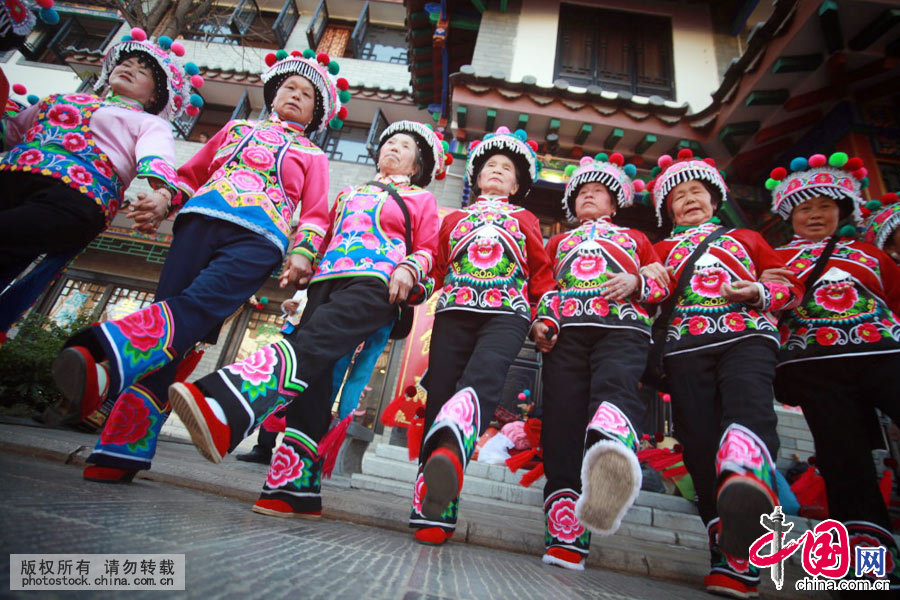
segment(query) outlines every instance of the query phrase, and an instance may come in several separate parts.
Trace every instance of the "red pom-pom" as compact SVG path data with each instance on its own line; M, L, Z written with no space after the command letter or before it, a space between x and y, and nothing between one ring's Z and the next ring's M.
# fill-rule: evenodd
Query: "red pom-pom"
M405 394L406 396L411 398L416 396L417 394L417 390L416 386L411 385L406 388L405 389Z
M862 167L852 172L853 177L860 180L866 177L868 173L867 169L864 167Z
M444 141L444 135L443 133L439 131L435 131L434 133L438 140Z
M134 27L131 31L131 37L136 41L144 41L148 38L146 32L142 29L138 27Z
M814 466L816 465L817 460L815 456L810 456L807 460L808 464Z
M624 156L619 152L611 154L609 158L609 162L615 164L619 166L624 166L625 162Z
M337 114L337 117L342 120L345 120L347 116L348 112L347 108L343 105L339 110Z
M448 166L452 164L454 159L453 158L452 154L447 153L446 155L445 153L445 165Z
M183 57L186 51L185 50L184 45L177 41L171 44L170 49L177 57Z
M330 63L330 59L329 55L323 52L317 55L317 61L321 64L326 66Z
M671 402L671 398L670 394L664 393L666 394L661 394L661 398L663 402L667 403Z
M446 172L444 171L440 171L435 177L436 180L443 180L446 176Z
M645 188L645 184L643 180L637 179L633 181L633 185L635 192L643 192Z
M15 83L17 84L13 84L12 89L13 92L20 95L24 95L28 92L26 88L23 84L19 83Z
M656 182L655 178L654 180L652 180L646 184L646 189L648 192L652 192L655 186Z
M188 105L185 110L188 115L191 116L195 116L199 114L199 108L195 106L191 105Z
M671 450L675 453L679 453L677 454L683 453L683 447L680 443L676 443Z
M291 51L291 56L296 57L302 57L302 52L298 50Z
M783 167L777 167L770 172L770 178L779 181L783 180L787 175L787 170Z
M655 442L658 443L663 441L665 436L660 432L656 432L658 433L655 433L654 438Z
M650 435L645 433L645 434L642 435L641 440L644 441L650 441L651 437Z
M527 140L527 145L535 152L537 152L539 147L537 142L535 140L531 139L532 140Z
M716 163L714 159L712 158L706 158L702 161L709 165L715 168L716 167Z
M860 158L854 157L848 160L845 164L843 168L844 169L852 172L864 166L863 162Z
M54 5L54 0L37 0L36 3L42 8L52 8Z
M204 85L204 81L203 77L199 75L193 75L190 80L193 87L196 88L200 88Z
M674 162L673 158L669 155L661 155L658 160L657 163L660 169L664 170L670 166Z
M808 161L810 167L815 168L819 168L825 166L827 163L827 157L822 154L815 154L810 157Z
M898 194L891 192L883 195L881 199L882 204L886 205L891 204L898 201Z
M275 53L270 52L264 57L264 61L266 65L270 67L274 65L277 61L277 57L276 57Z
M470 151L476 147L479 144L480 140L474 140L469 144L468 149Z
M336 86L339 90L343 91L349 89L349 83L345 78L341 77L336 80Z
M684 160L693 158L693 151L689 148L684 148L678 151L677 158L680 160Z

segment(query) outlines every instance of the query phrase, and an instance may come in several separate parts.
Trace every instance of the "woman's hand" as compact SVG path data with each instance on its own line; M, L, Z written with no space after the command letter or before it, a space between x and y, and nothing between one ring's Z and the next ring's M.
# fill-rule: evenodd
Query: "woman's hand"
M284 300L281 304L281 309L283 314L287 316L293 315L298 309L300 304L299 300L291 298Z
M311 262L305 255L299 254L289 254L282 271L279 281L279 287L284 288L290 283L294 285L297 289L302 289L308 286L313 271Z
M646 278L653 279L660 288L667 288L670 281L669 271L659 262L655 262L644 266L640 270L641 274Z
M762 272L759 278L760 283L779 283L787 286L791 286L791 281L787 278L793 276L793 272L789 269L785 268L769 268Z
M761 301L759 289L755 282L743 280L739 280L729 284L722 284L721 291L723 297L732 302L736 302L746 304L752 306L758 305Z
M541 320L536 320L532 326L530 334L538 350L544 353L550 352L557 342L558 336L546 323ZM554 334L548 338L548 333Z
M617 273L608 280L601 286L600 291L601 295L609 300L616 301L622 300L628 297L636 290L639 283L639 277L633 274L623 273Z
M148 194L139 193L136 201L130 204L126 216L136 221L131 228L149 234L155 233L168 212L169 203L172 197L170 191L165 188L160 188Z
M389 283L389 302L392 304L398 304L406 300L411 289L416 281L416 277L409 266L401 264L394 271L391 276Z

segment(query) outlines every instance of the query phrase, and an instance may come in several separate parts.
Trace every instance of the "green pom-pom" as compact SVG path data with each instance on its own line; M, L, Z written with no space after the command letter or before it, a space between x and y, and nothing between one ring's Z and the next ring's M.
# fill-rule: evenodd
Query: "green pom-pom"
M651 169L650 174L651 178L654 178L660 173L661 169L659 166L655 166Z
M843 226L839 231L840 237L850 238L855 237L857 232L855 226L847 224Z
M349 101L351 97L349 90L341 90L338 94L339 99L342 104L347 104Z
M316 55L315 51L309 48L307 48L302 52L302 56L305 58L314 58Z
M836 168L841 168L848 162L849 158L847 154L843 152L837 152L832 154L829 158L828 163L832 166Z
M275 53L277 61L278 60L282 60L288 57L289 56L288 52L283 49L279 50Z
M870 182L869 178L868 177L864 177L864 178L860 180L861 189L865 189L869 186Z
M525 142L527 139L527 132L523 129L517 129L514 133L513 131L513 136L520 140L520 141Z
M564 171L566 177L571 177L576 170L577 170L577 166L573 164L569 164L571 165L567 165Z
M879 210L882 206L882 203L878 200L871 200L867 202L866 201L865 207L871 211Z
M449 144L446 140L442 140L441 143L442 148L444 152L448 152L449 150Z
M128 42L133 40L132 36L130 35L124 35L119 39L123 42Z
M264 305L269 303L269 299L265 296L263 296L259 298L259 302Z
M597 154L594 157L596 161L604 162L608 162L609 161L609 157L607 153L602 152Z
M624 171L628 177L633 178L636 176L637 172L637 168L632 164L628 164L624 166Z
M772 178L768 178L765 182L765 186L767 190L772 191L777 186L779 182L776 180Z
M332 60L333 61L330 61L328 65L328 69L329 73L333 75L337 75L340 71L340 67L338 63L336 61Z
M344 123L343 120L340 119L336 117L331 120L329 124L330 124L331 128L336 130L341 129Z

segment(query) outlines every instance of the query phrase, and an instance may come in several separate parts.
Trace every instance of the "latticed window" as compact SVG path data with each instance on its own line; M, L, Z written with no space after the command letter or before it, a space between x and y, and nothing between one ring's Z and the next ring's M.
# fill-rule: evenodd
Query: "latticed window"
M284 47L291 32L299 17L299 12L295 0L288 0L277 10L266 10L261 8L256 0L240 0L236 3L215 3L201 19L187 24L183 34L186 39L197 40L206 42L267 48L277 48Z
M63 327L79 316L85 315L96 321L116 320L141 309L152 303L154 299L154 292L139 285L120 285L112 283L91 281L78 278L69 278L64 284L59 294L54 301L47 315Z
M83 9L73 9L57 3L56 8L60 15L60 22L55 25L50 25L38 19L35 27L26 39L21 49L24 56L30 60L52 64L65 65L64 55L69 47L79 50L104 50L114 37L123 22L114 12L102 11L91 11Z
M249 321L241 339L234 361L239 361L248 357L253 353L265 346L276 342L282 339L281 329L283 325L284 319L281 315L277 313L258 311L254 310L250 314Z
M370 23L370 2L365 2L359 16L356 21L336 19L330 16L326 0L320 0L307 28L307 40L310 48L315 48L317 52L324 52L335 58L345 57L401 64L407 64L406 28Z
M560 10L558 44L555 73L555 78L561 78L573 85L584 87L595 85L610 91L622 91L645 96L657 95L670 100L675 97L671 23L670 19L646 14L599 9L591 7L562 4Z

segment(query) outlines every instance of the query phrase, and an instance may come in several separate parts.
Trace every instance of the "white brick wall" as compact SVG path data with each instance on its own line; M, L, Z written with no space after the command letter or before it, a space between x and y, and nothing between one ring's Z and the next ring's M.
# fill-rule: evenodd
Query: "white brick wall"
M515 0L509 5L506 13L502 13L497 10L486 10L482 15L481 22L471 64L479 74L498 74L508 79L512 65L519 18L519 3Z

